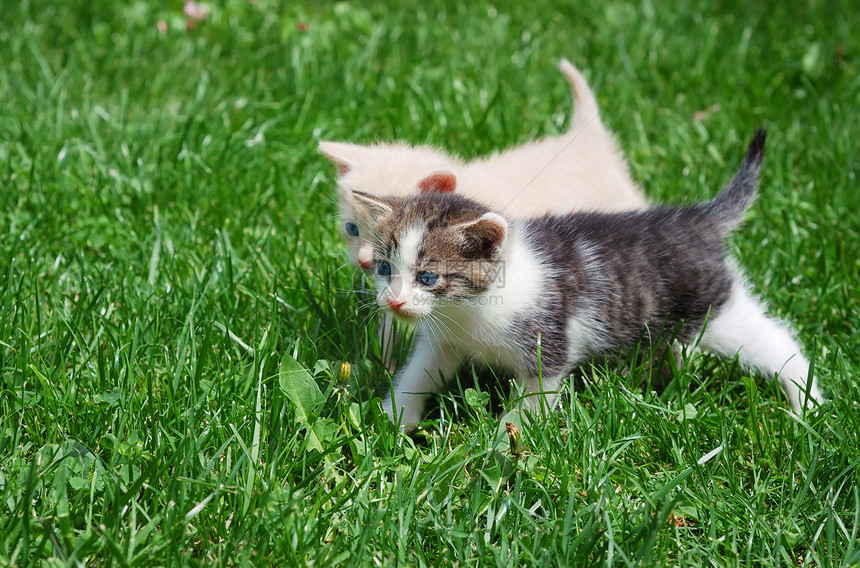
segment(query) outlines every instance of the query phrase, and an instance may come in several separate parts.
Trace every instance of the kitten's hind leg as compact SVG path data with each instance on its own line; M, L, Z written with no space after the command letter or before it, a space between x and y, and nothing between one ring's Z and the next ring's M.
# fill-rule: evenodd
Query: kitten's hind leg
M730 299L708 323L701 337L700 346L726 357L738 356L739 362L746 368L754 370L771 380L777 373L780 387L795 412L812 407L814 402L820 404L824 398L814 377L809 378L809 363L798 344L784 323L767 316L761 303L748 292L740 282L735 282Z

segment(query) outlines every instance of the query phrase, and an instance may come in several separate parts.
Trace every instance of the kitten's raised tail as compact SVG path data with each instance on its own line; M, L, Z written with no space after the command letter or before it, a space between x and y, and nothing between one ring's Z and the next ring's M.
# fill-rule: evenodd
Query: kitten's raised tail
M571 88L572 94L574 101L574 109L571 124L572 130L577 133L585 129L594 120L598 120L599 112L597 101L586 80L576 67L566 58L562 58L559 63L559 69L563 73Z
M766 130L762 128L756 131L739 168L727 186L711 201L705 205L705 210L709 217L716 225L721 234L726 234L737 225L752 202L756 192L764 154L766 135Z

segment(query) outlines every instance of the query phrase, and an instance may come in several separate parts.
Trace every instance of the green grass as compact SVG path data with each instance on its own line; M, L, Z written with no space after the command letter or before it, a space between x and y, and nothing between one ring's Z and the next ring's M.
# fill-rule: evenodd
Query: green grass
M703 2L680 6L588 0L563 8L552 2L409 2L402 7L234 0L211 4L211 18L186 31L181 2L34 1L4 2L0 46L0 502L0 566L358 565L461 566L494 565L839 566L860 564L860 239L857 132L860 121L860 46L853 3ZM662 395L638 390L639 370L623 377L601 366L583 369L585 388L565 397L562 410L521 426L526 453L511 457L500 417L490 414L468 375L442 401L440 417L412 439L394 431L371 396L386 384L371 317L354 291L362 285L336 236L333 169L315 150L318 138L364 142L397 138L440 145L469 158L566 129L570 95L554 64L563 55L584 69L639 181L654 201L687 202L712 196L730 177L754 128L769 127L768 151L760 198L732 245L756 290L797 330L831 399L818 414L795 419L772 386L708 355L690 352L675 380ZM341 361L351 362L354 376L346 386L334 380Z

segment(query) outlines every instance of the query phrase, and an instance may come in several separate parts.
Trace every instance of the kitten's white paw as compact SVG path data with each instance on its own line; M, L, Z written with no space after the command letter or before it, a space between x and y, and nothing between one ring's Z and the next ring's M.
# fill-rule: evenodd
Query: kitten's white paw
M805 409L815 409L822 405L826 399L825 398L819 389L817 384L813 383L810 388L808 394L804 391L800 393L800 399Z
M382 407L393 424L400 426L401 430L408 432L412 430L417 426L421 419L420 412L416 411L408 405L401 405L395 413L392 400L389 395L382 403Z
M819 388L815 378L809 385L805 384L801 384L797 381L789 379L784 377L780 377L780 385L789 401L791 408L795 413L800 414L805 410L815 409L819 406L826 400Z

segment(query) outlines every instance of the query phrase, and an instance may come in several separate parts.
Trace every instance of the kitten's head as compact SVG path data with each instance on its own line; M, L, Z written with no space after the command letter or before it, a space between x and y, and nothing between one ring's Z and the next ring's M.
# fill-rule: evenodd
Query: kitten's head
M378 197L358 192L353 197L375 226L372 268L377 287L377 300L380 306L406 321L415 321L437 312L461 309L464 304L475 303L483 293L492 287L501 273L502 253L508 230L507 220L480 204L451 193L426 193L408 197Z
M357 204L353 191L375 195L408 195L422 192L437 193L453 192L457 185L456 169L460 166L459 162L440 151L427 147L415 147L404 144L380 144L365 146L353 144L321 141L319 145L319 151L336 165L338 173L337 183L339 206L340 230L349 247L348 253L350 262L368 270L372 267L373 249L370 237L375 229L374 223L364 207Z

